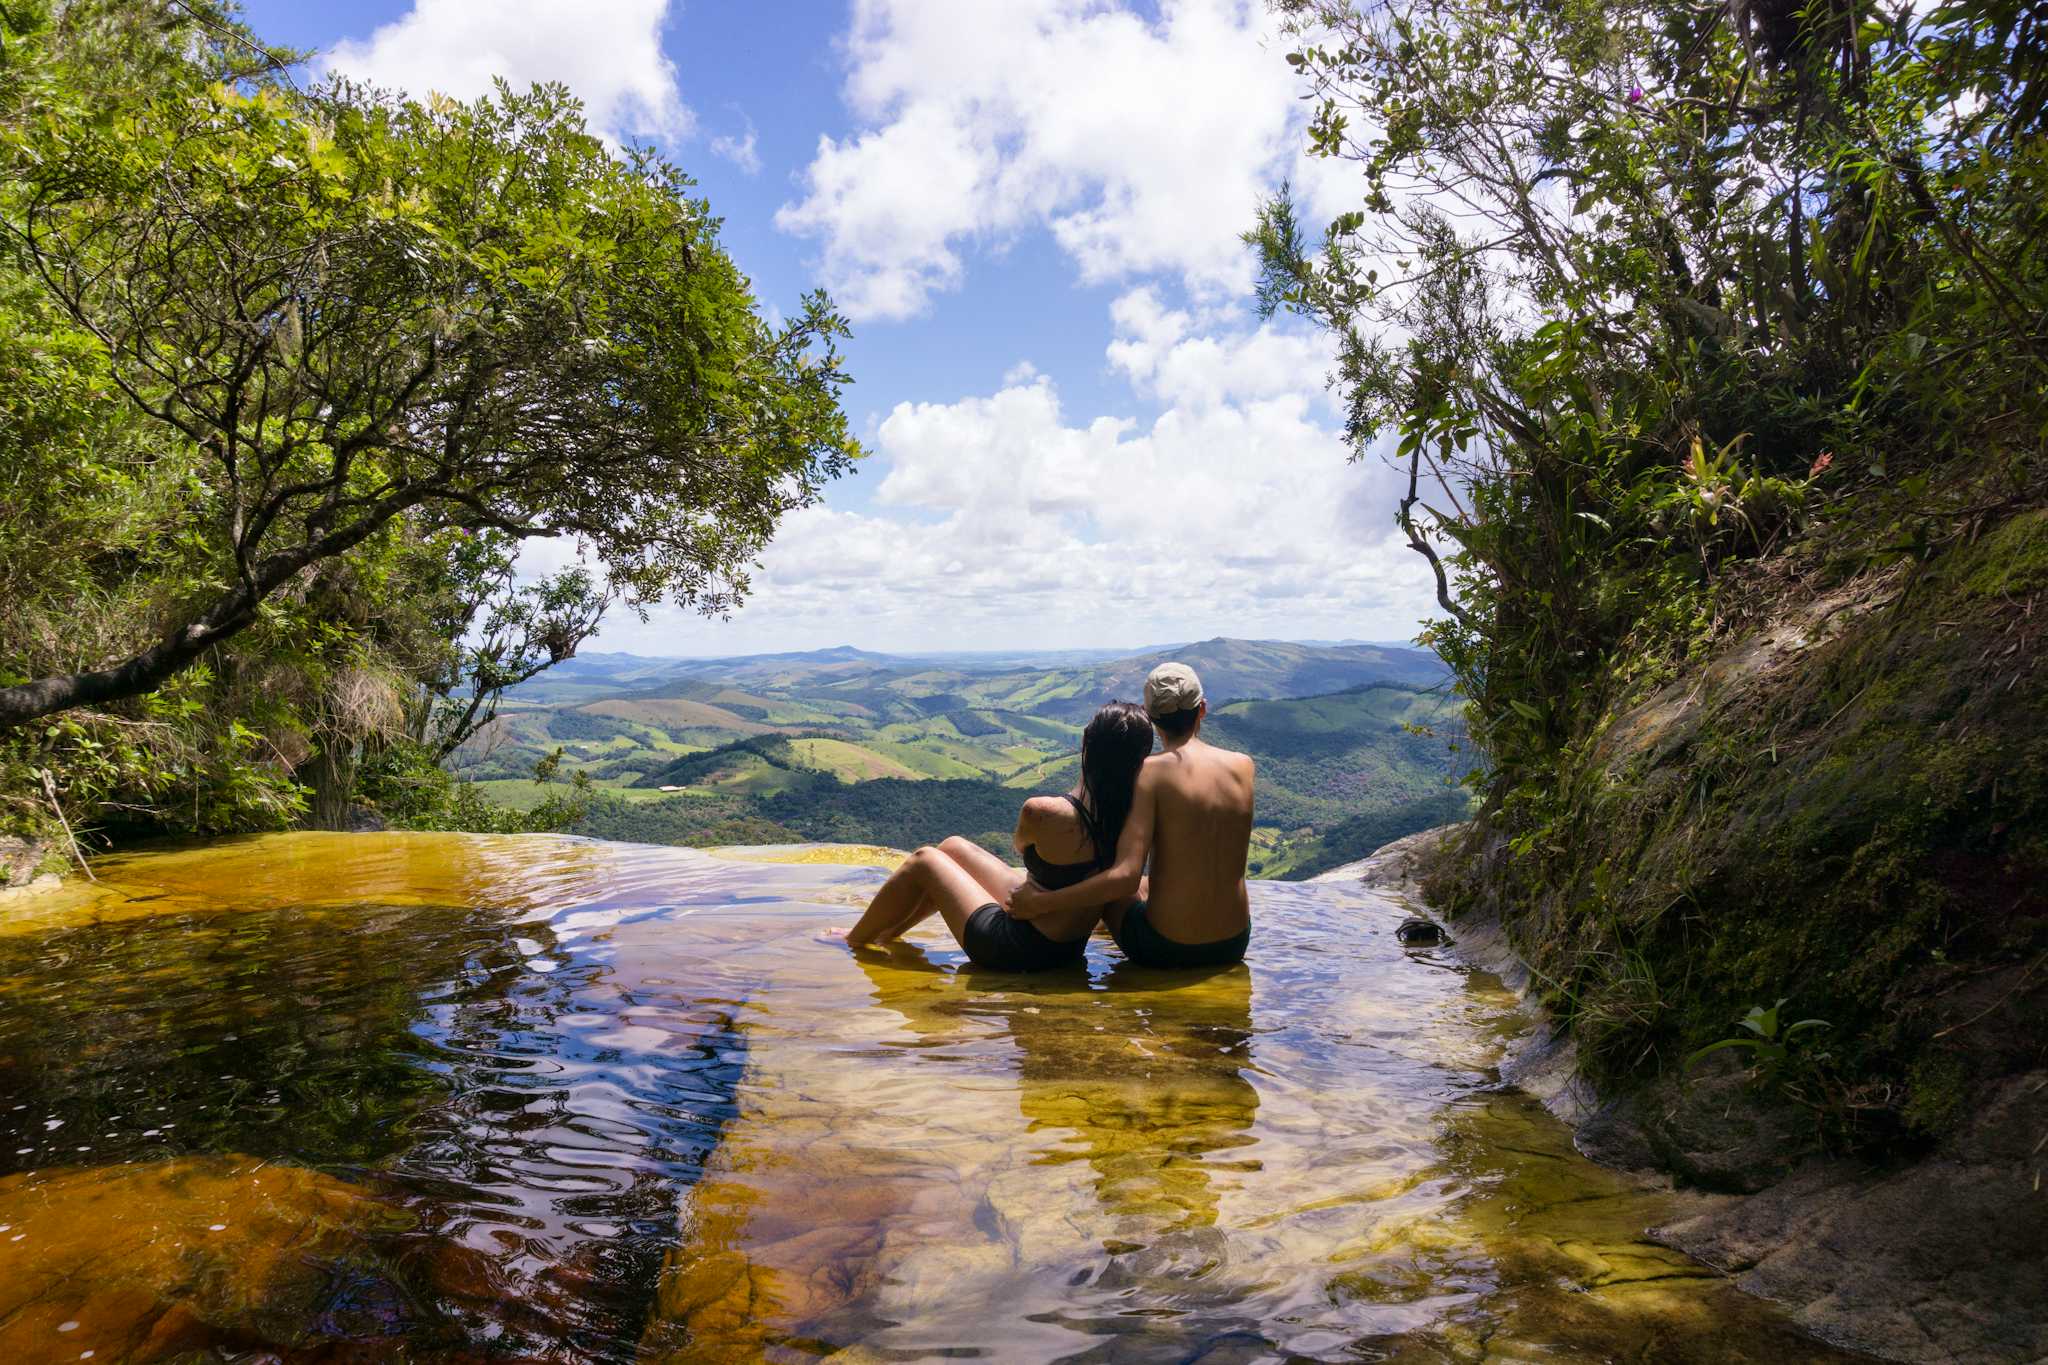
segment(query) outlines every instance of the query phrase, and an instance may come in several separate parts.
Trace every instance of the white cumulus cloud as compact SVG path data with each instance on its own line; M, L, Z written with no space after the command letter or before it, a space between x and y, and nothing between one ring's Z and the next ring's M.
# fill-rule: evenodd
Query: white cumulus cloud
M758 174L762 166L757 145L758 137L756 129L749 120L743 135L721 135L712 138L708 145L711 152L731 162L749 176Z
M921 312L932 293L959 285L971 244L998 246L1025 229L1050 231L1089 283L1166 272L1203 297L1238 296L1250 286L1253 264L1237 236L1251 222L1257 198L1288 176L1309 181L1317 205L1330 198L1331 171L1304 163L1297 86L1261 0L1163 0L1156 19L1103 0L1011 0L990 4L943 0L856 0L845 92L860 128L842 139L824 135L802 180L802 197L777 215L780 227L821 242L820 271L843 307L855 318L901 318Z
M675 69L660 45L670 0L417 0L407 14L374 30L367 38L344 40L321 58L323 68L419 96L434 92L467 100L490 92L493 77L504 77L516 90L545 81L561 81L584 102L591 128L616 140L653 136L676 141L691 134L696 121L679 88Z
M1199 332L1189 312L1165 306L1152 286L1126 292L1112 304L1111 315L1118 334L1106 351L1112 367L1125 375L1136 389L1167 403L1198 408L1212 403L1301 397L1327 398L1325 380L1334 366L1334 350L1328 335L1319 331L1263 326L1236 335Z
M946 402L898 403L876 427L873 506L863 511L827 504L788 516L762 561L753 599L729 629L689 625L663 611L645 631L607 635L608 645L664 652L786 647L849 639L873 647L917 648L1138 643L1219 635L1407 637L1429 607L1428 571L1390 524L1396 472L1374 462L1351 464L1315 377L1327 346L1311 334L1273 325L1197 328L1145 290L1119 301L1110 361L1161 396L1161 412L1151 421L1069 414L1052 379L1020 365L996 392ZM1287 363L1307 363L1308 375L1284 382Z

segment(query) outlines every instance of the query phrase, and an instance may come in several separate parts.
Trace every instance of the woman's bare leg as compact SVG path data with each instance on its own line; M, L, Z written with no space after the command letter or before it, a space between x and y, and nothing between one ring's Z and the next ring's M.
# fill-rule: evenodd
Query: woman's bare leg
M928 866L931 859L943 856L929 846L915 851L890 875L846 938L849 945L857 947L898 937L930 914L935 908L927 894Z
M885 883L846 940L855 948L896 937L932 913L940 914L956 941L964 941L965 921L978 909L991 901L990 895L962 866L935 848L927 847L917 850Z
M965 868L999 905L1008 910L1013 891L1028 878L1022 870L1012 867L971 840L955 835L942 842L939 850ZM1087 937L1100 917L1100 907L1095 907L1042 916L1030 922L1045 936L1059 942L1070 942Z
M938 846L939 850L961 866L984 888L990 899L1007 909L1015 889L1026 880L1026 875L1021 869L1011 866L986 849L963 836L955 835L943 840Z

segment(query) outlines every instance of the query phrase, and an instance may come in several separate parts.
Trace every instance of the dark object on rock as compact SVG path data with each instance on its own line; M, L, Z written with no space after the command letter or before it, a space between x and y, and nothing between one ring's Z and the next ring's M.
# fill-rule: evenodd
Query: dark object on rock
M343 828L346 832L361 833L384 833L388 828L386 821L377 811L362 805L349 805L344 816Z
M1411 918L1402 922L1395 931L1398 942L1409 947L1436 946L1448 941L1443 928L1430 920L1419 918Z

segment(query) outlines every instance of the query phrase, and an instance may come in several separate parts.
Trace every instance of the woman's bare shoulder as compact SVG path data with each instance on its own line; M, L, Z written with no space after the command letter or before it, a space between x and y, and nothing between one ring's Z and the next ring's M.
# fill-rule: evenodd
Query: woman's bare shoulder
M1032 795L1023 802L1022 811L1025 817L1040 820L1055 819L1067 816L1071 813L1072 806L1064 797L1048 795Z
M1073 805L1066 797L1054 795L1034 795L1025 800L1022 807L1020 819L1032 827L1046 830L1076 828L1080 823L1075 814Z

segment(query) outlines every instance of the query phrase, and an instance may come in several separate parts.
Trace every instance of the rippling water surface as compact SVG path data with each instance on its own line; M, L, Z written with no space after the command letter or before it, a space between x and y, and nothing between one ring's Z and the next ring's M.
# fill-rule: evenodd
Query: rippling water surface
M1493 978L1397 946L1401 906L1349 887L1257 885L1250 965L1198 977L1133 970L1099 942L1084 973L1033 978L976 973L938 929L889 954L854 955L819 932L849 922L882 871L535 837L286 835L117 860L101 885L0 907L0 1360L748 1360L1843 1360L1641 1231L1675 1211L1674 1198L1582 1161L1564 1130L1492 1071L1523 1021Z

